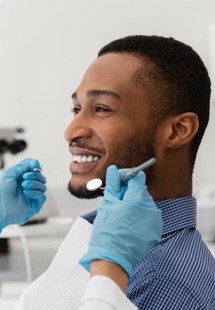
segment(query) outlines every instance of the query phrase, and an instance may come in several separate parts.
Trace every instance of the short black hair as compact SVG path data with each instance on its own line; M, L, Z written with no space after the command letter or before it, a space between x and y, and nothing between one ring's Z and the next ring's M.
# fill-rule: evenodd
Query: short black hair
M198 54L189 46L173 38L169 38L153 35L149 36L143 35L132 35L111 42L103 47L98 53L98 57L108 53L129 53L141 58L144 65L139 68L132 78L137 85L144 86L147 91L151 94L152 104L151 109L154 121L158 124L169 115L175 115L186 112L193 112L199 117L199 129L191 144L190 154L192 168L194 165L197 152L209 119L211 84L206 67Z

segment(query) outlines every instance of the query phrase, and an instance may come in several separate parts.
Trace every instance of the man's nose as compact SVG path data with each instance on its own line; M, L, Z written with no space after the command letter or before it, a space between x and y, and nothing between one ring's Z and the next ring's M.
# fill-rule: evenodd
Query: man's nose
M88 139L92 137L92 129L90 125L90 123L88 119L81 116L81 112L80 114L76 115L67 128L64 135L65 138L68 143L73 141L80 140Z

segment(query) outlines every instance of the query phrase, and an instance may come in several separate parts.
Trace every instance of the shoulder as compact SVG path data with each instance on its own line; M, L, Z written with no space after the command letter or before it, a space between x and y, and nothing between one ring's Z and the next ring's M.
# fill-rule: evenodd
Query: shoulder
M146 256L142 262L135 267L133 276L129 283L127 295L130 299L137 302L139 306L147 301L147 307L148 304L160 299L165 300L165 307L174 298L179 304L183 299L177 300L180 293L188 300L192 299L192 305L196 304L209 304L215 295L215 261L198 233L195 229L185 229L175 236L166 242L161 243L152 249L150 253ZM196 309L194 307L190 309Z

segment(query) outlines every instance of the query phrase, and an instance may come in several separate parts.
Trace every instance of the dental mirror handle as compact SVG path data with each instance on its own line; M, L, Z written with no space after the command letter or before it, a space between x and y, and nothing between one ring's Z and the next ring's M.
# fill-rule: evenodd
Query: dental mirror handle
M125 182L136 175L139 172L143 170L144 170L152 165L156 162L156 159L154 158L152 158L142 164L136 167L132 168L126 173L121 175L121 181L124 182Z

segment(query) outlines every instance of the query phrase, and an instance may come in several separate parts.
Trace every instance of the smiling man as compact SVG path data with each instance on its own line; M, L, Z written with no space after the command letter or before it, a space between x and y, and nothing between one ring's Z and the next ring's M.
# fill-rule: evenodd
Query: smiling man
M83 78L79 86L72 96L73 104L74 119L66 131L65 136L68 142L73 159L70 168L72 174L72 178L69 184L69 189L71 193L78 197L85 198L93 198L102 194L102 190L92 192L86 191L86 182L96 177L104 180L108 165L114 164L122 168L135 166L140 164L154 155L154 152L152 148L154 139L153 134L149 129L149 108L148 104L149 99L147 93L142 91L141 87L136 87L131 78L142 64L140 59L135 56L125 53L123 54L111 53L97 59L89 68Z
M207 71L200 57L188 46L171 38L166 38L155 36L129 36L112 42L101 49L96 60L88 68L80 84L72 95L74 116L65 133L72 159L70 165L71 177L68 187L72 194L81 198L93 198L104 194L98 213L94 212L83 217L79 233L68 236L60 251L63 259L68 262L61 272L54 276L58 261L57 257L52 263L52 267L24 296L36 304L33 309L69 309L73 301L81 291L80 287L84 287L81 276L91 266L91 274L110 276L126 294L127 298L140 309L209 309L215 309L215 262L196 228L196 201L192 194L192 176L197 152L209 120L210 81ZM147 210L161 211L163 222L163 232L159 243L151 236L156 230L155 225L148 229L149 219L145 214L144 222L140 222L142 211L138 210L138 206L146 207L148 201L150 206ZM119 183L120 176L124 169L139 165L152 157L156 157L156 164L146 170L146 180L139 175L126 184ZM73 268L72 262L77 250L73 247L72 238L78 237L81 244L85 231L85 227L94 223L94 230L88 246L83 253L76 256L76 263L81 257L81 266ZM107 189L90 192L86 188L86 183L94 178L100 178ZM139 253L146 245L147 230L151 245L146 251ZM39 296L43 296L47 302L45 306L37 301ZM56 295L61 298L60 307L57 307ZM34 297L32 292L36 292L38 296ZM149 192L153 198L154 202L149 197ZM151 223L156 223L154 216ZM116 275L120 275L119 282Z

